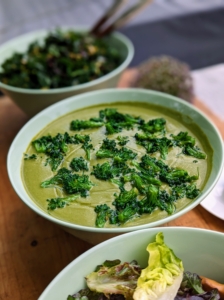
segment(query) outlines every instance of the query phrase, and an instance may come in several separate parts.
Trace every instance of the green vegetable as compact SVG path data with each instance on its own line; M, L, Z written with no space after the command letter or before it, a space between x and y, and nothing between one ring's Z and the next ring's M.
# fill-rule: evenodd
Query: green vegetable
M106 204L102 204L104 205L99 205L95 207L94 211L95 211L97 215L96 214L96 219L95 223L98 228L100 228L104 227L104 226L108 219L110 215L111 210L110 207Z
M167 246L164 242L164 237L162 232L159 232L156 236L155 242L150 243L147 247L147 251L149 252L148 266L142 270L137 282L137 287L133 295L133 300L146 299L155 299L162 300L160 299L173 300L176 295L183 278L183 272L184 270L182 261L175 255L172 249Z
M77 194L75 195L70 196L66 197L58 198L47 199L48 205L47 209L50 210L55 210L57 208L62 208L66 206L67 205L69 205L69 203L74 201L80 197L79 193L77 196Z
M90 170L88 168L88 164L86 160L82 157L76 157L74 158L73 158L70 164L70 166L73 170L78 172L79 171L86 171Z
M44 38L42 42L35 41L29 45L28 50L23 53L15 53L3 62L0 74L0 81L8 85L28 89L50 89L67 87L89 82L99 78L111 72L121 64L122 60L120 53L117 49L109 44L107 38L97 38L87 33L79 33L72 30L63 31L58 29L51 32Z
M41 187L45 188L53 186L55 187L62 188L66 194L74 194L79 193L82 197L86 197L88 193L88 192L92 187L94 184L89 180L89 176L85 175L83 175L73 174L72 171L65 168L60 168L56 175L49 179L44 181L41 183Z
M90 137L87 135L83 135L77 134L73 136L71 136L66 132L63 134L58 133L55 137L49 136L51 135L46 136L42 136L42 137L33 141L32 144L35 149L37 153L45 153L48 157L46 160L46 165L49 164L52 170L53 171L57 170L58 166L59 167L63 160L68 150L68 145L71 144L77 144L81 143L88 144Z
M119 294L124 296L128 300L132 299L133 294L136 286L137 280L140 274L141 269L137 262L133 261L134 262L128 262L117 264L111 267L104 264L100 266L97 271L91 273L86 276L86 282L89 289L96 292L101 293L108 294L106 295L113 294Z

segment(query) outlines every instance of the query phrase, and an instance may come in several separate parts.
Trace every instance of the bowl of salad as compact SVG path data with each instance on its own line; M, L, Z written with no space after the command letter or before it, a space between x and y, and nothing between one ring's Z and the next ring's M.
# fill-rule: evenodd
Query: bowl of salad
M136 300L149 299L165 300L198 299L224 299L224 264L223 255L224 235L223 233L202 229L182 227L159 227L128 233L118 237L113 238L92 248L78 257L57 275L40 296L38 300L50 300L59 299L63 300L82 299L132 299Z
M134 54L134 48L132 42L125 36L119 32L115 32L103 38L98 38L89 34L87 28L58 28L51 31L47 30L41 30L22 35L7 42L0 47L0 90L7 95L30 117L52 104L65 98L84 92L106 88L116 87L118 81L122 73L129 66Z

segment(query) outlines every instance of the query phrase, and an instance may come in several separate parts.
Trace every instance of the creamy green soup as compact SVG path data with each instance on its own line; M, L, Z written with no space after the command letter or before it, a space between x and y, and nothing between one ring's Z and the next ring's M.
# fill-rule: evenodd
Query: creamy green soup
M108 108L116 108L120 113L142 118L147 122L152 119L163 118L166 120L166 129L165 136L168 138L181 132L186 132L196 140L196 147L206 154L206 159L198 159L192 156L184 154L180 147L170 147L166 158L164 161L169 167L187 170L189 176L195 176L199 175L195 183L198 189L202 190L208 178L211 168L213 151L207 139L202 130L189 118L169 109L145 103L133 103L114 103L106 105L100 105L89 107L74 111L57 119L44 128L33 140L49 135L54 136L58 134L67 132L70 136L77 133L82 134L89 135L93 146L89 163L89 171L85 171L91 181L94 185L90 190L87 197L80 197L62 208L58 208L54 210L49 210L47 199L67 196L62 188L54 187L45 188L41 187L41 183L55 175L58 171L52 171L50 165L46 163L47 156L43 153L37 154L31 142L25 153L26 156L37 155L37 159L29 159L23 160L21 170L23 182L28 194L37 205L44 211L50 214L54 217L68 222L86 226L95 227L96 217L95 207L101 204L106 204L113 209L114 194L121 192L117 184L107 181L98 179L92 174L93 166L112 160L110 159L100 159L96 157L96 153L100 148L105 138L117 140L118 136L128 136L128 141L125 147L138 154L134 160L139 161L142 156L146 154L161 160L160 153L156 152L151 154L146 152L146 150L143 146L136 143L135 133L140 131L137 126L130 129L124 129L120 132L112 135L106 135L105 126L93 129L84 129L80 131L72 131L69 126L73 120L86 120L99 117L99 111ZM166 211L156 208L153 212L134 217L123 224L111 224L107 221L104 227L118 227L134 226L153 222L167 217L168 215ZM64 167L69 169L71 160L76 157L86 157L86 154L81 144L69 144L67 153L58 169ZM175 213L181 210L195 200L184 197L175 202ZM130 189L129 182L124 188ZM83 171L79 171L78 174L83 174ZM131 166L131 161L127 162Z

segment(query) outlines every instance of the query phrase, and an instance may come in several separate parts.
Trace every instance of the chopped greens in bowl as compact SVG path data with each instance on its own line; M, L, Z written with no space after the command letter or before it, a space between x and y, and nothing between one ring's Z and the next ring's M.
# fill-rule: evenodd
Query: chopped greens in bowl
M109 73L118 67L122 62L122 57L118 50L115 46L111 46L107 38L97 38L85 32L83 33L72 30L64 31L59 29L48 33L46 37L41 41L37 40L31 43L26 51L22 53L18 52L14 53L1 64L0 81L5 84L16 87L28 89L47 89L67 87L81 84L89 82L99 78Z

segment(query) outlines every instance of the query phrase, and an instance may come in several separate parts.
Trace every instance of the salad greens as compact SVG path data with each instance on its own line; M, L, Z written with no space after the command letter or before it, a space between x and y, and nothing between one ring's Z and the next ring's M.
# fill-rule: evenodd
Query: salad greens
M109 44L107 38L97 38L87 33L81 33L70 30L65 31L58 29L47 34L43 41L36 41L30 44L25 53L15 53L1 64L0 80L5 84L26 89L49 89L67 87L89 82L105 75L112 71L120 65L122 61L121 55L117 49Z
M154 243L150 243L147 247L149 254L148 266L142 270L137 282L137 286L133 295L133 300L146 299L160 299L173 300L176 294L182 281L184 268L181 260L174 254L173 250L168 247L164 242L163 232L161 232L156 235L156 239Z
M201 278L196 274L184 270L183 262L175 254L164 242L163 232L159 232L156 236L154 242L148 244L147 249L149 253L148 266L142 270L136 261L121 263L119 259L112 261L106 261L101 265L96 267L96 270L92 272L85 277L87 286L73 295L69 295L67 300L104 300L108 299L113 300L174 300L219 300L220 296L217 289L213 289L208 292L203 289Z

